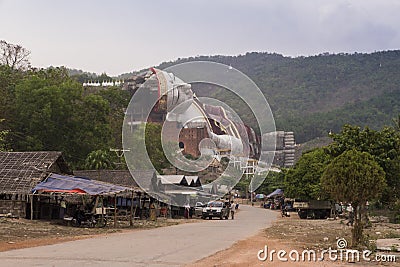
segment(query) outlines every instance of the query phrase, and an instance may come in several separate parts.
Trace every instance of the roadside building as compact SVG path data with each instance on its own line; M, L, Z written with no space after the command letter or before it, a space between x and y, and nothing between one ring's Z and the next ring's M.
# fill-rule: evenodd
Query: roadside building
M132 211L134 217L143 217L144 210L148 208L151 199L152 198L145 193L152 187L152 180L155 173L151 171L135 171L133 176L140 178L140 179L135 180L129 170L77 170L74 175L86 177L95 180L105 182L129 188L132 193L119 194L116 196L108 196L105 200L106 205L115 206L119 209L119 214L122 215L126 214ZM139 181L139 185L137 181Z
M65 174L73 174L64 159L61 152L39 151L41 152L0 152L0 214L8 214L14 217L31 218L41 218L51 216L52 210L52 204L45 199L41 198L39 203L39 197L34 197L31 193L32 188L44 180L50 173Z

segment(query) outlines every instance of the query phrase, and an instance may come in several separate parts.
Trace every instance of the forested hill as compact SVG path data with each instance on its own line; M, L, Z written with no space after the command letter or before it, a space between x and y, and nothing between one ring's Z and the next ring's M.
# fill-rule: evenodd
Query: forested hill
M295 131L297 143L301 143L317 137L326 136L329 131L338 132L343 124L349 123L378 129L385 125L391 124L392 118L400 114L400 50L364 54L323 54L316 56L290 58L278 54L262 53L249 53L238 56L204 56L182 59L172 62L163 63L157 67L162 69L174 64L197 60L217 62L230 65L246 74L257 84L264 94L270 105L275 117L277 128L281 130L291 130Z

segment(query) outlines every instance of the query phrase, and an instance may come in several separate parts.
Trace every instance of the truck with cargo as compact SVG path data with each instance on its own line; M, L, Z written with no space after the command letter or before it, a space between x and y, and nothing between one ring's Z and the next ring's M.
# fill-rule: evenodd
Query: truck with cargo
M298 213L299 217L302 219L325 219L331 216L333 207L331 201L327 200L309 200L305 201L299 200L295 200L293 204L293 209L295 209Z

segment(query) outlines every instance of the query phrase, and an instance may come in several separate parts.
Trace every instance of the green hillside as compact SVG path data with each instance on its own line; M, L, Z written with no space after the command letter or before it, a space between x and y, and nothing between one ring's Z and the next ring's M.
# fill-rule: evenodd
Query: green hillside
M174 64L197 60L204 61L213 61L229 65L241 71L247 75L257 84L264 94L270 105L274 115L278 129L295 131L297 143L301 143L317 137L325 136L330 131L337 132L345 122L362 126L368 125L372 128L378 129L391 123L391 119L400 113L400 50L365 54L323 54L316 56L291 58L276 54L262 53L249 53L238 56L204 56L182 59L172 62L163 63L157 67L162 69ZM225 92L217 91L212 94L221 99L229 99L229 104L234 105L237 101L227 96ZM249 117L242 104L238 104L239 113ZM203 94L209 96L209 91Z

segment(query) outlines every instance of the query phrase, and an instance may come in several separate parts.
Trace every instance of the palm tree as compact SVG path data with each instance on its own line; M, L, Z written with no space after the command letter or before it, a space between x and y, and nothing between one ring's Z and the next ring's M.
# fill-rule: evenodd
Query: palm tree
M392 120L394 125L394 129L399 132L400 132L400 113L397 118L393 118Z
M90 153L89 153L85 161L85 167L88 169L100 170L109 169L113 169L113 164L111 160L111 158L108 152L104 150L97 150Z

